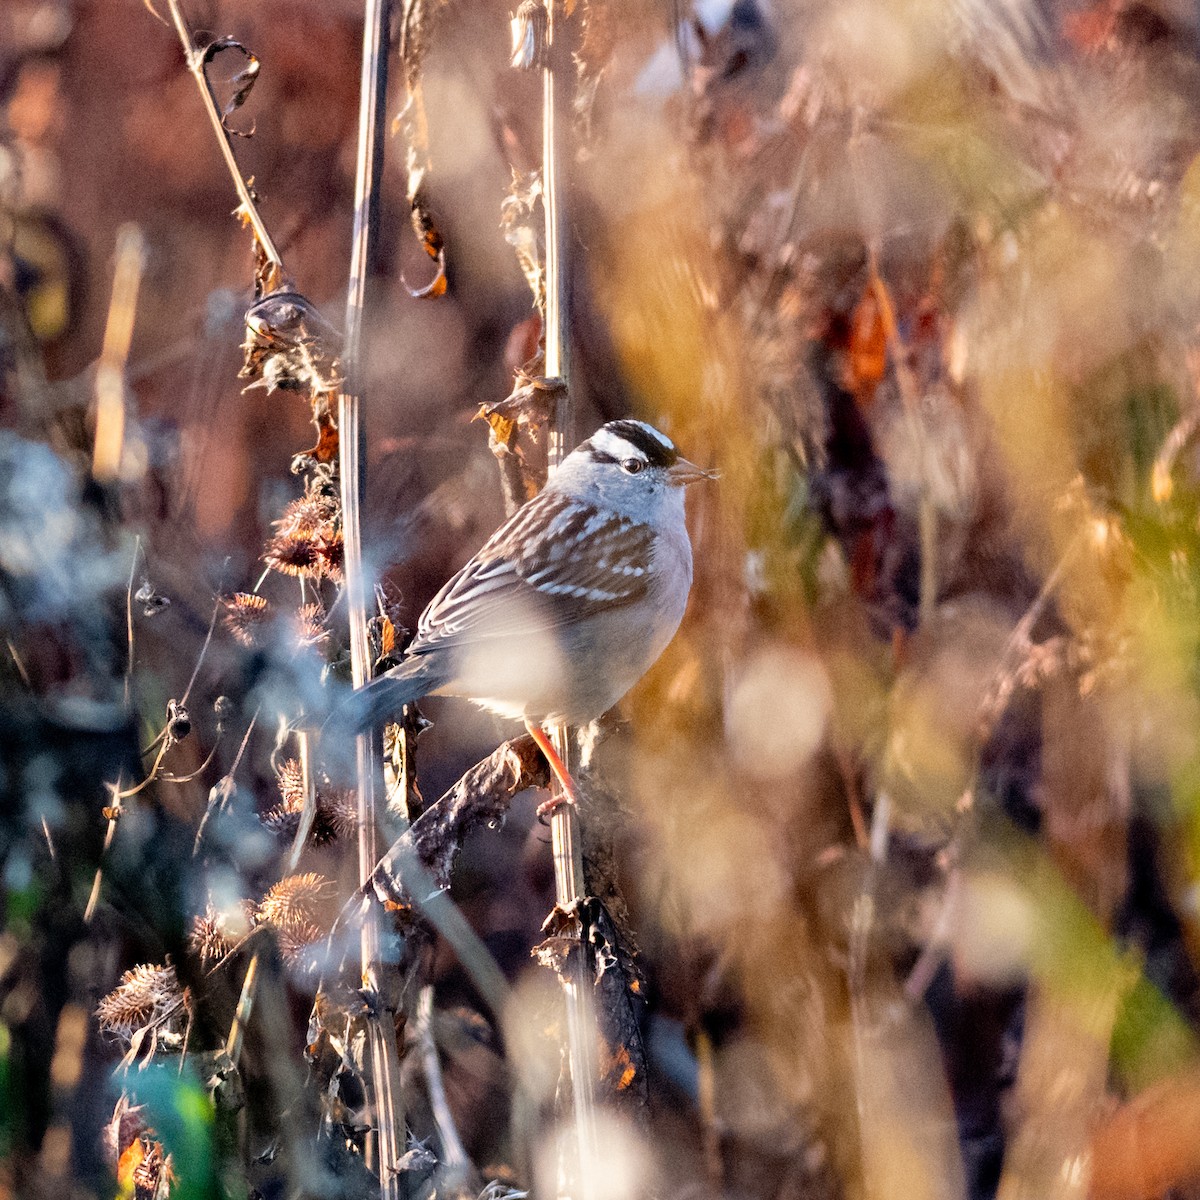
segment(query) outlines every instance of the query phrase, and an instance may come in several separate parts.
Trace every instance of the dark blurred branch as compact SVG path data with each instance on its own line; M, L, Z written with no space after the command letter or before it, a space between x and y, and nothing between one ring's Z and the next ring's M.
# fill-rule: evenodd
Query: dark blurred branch
M420 861L410 839L401 836L375 868L364 890L372 894L364 902L373 906L376 898L399 908L415 906L455 953L471 981L499 1024L503 1023L511 994L507 981L493 957L450 896L447 889L440 888Z

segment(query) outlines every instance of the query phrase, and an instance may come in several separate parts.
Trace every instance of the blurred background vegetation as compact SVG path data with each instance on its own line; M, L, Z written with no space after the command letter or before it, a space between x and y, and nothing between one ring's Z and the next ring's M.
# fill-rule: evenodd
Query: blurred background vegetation
M683 630L638 690L589 737L584 829L601 1025L600 1154L580 1196L1062 1200L1200 1196L1200 14L1179 0L579 0L567 16L578 64L567 176L572 418L578 436L629 412L658 424L722 481L691 499L697 580ZM421 861L480 940L466 943L418 884L389 896L393 957L386 1002L361 990L345 935L355 898L354 800L323 774L313 733L347 675L339 510L312 426L322 382L242 370L247 308L268 291L175 28L142 0L7 0L0 10L0 871L0 1196L359 1196L379 1194L365 1028L395 1014L405 1196L555 1194L562 1024L553 972L530 956L555 899L547 830L533 817L544 775L522 750L460 786L458 800L496 805L454 827L438 797L514 732L459 702L429 701L405 800L384 818L385 846L428 807ZM540 326L523 268L539 262L540 79L511 65L510 9L486 0L429 0L395 13L382 223L362 374L369 439L364 551L381 588L376 650L388 655L437 589L503 518L512 487L499 438L534 477L545 449L528 385L491 413L535 359ZM241 50L212 57L235 151L313 330L341 326L349 260L363 13L355 0L192 0L185 13L197 45L234 37L261 65L239 107ZM437 269L408 225L414 70L428 123L420 208L445 239L446 287L419 297ZM104 335L124 313L133 331L117 377L125 428L106 474L96 447ZM122 262L138 287L119 301Z

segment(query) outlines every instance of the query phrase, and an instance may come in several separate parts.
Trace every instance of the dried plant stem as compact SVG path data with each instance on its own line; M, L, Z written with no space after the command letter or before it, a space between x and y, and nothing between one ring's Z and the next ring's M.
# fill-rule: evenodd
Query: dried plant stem
M462 1142L448 1102L439 1058L433 1032L433 986L426 985L421 988L415 1016L416 1031L429 1098L441 1148L441 1161L444 1167L444 1174L439 1183L452 1195L466 1183L471 1166L469 1157Z
M298 867L299 861L311 833L316 814L316 792L311 755L311 740L307 732L302 730L296 736L304 793L302 813L289 855L288 870L294 872Z
M378 219L379 183L382 161L383 109L385 100L388 0L365 0L353 241L345 329L346 387L338 399L339 463L345 557L345 590L349 622L353 684L359 688L368 681L372 669L367 624L368 587L362 553L361 502L364 490L364 438L361 416L361 360L362 324ZM387 1200L398 1200L402 1190L399 1163L405 1144L405 1122L401 1102L399 1059L391 1014L384 1007L370 1026L371 1080L381 1195ZM376 843L376 778L379 771L378 749L369 735L356 739L359 882L366 885L378 859ZM374 997L383 997L379 908L372 904L364 915L361 936L361 963L364 988Z
M547 13L547 52L543 74L543 162L542 171L546 255L545 376L567 384L569 377L568 260L566 251L567 211L564 166L569 161L571 61L565 27L566 10L561 0L545 0ZM568 974L563 975L576 1161L560 1163L560 1192L589 1196L595 1191L590 1176L598 1159L594 1096L596 1037L586 939L582 937ZM552 814L551 827L557 905L571 911L585 895L579 811L574 803L560 803ZM569 392L561 392L549 438L550 468L554 471L571 447L572 421ZM565 727L553 731L555 746L569 771L569 739Z
M97 409L94 439L92 474L103 485L119 479L125 432L125 372L130 350L138 295L145 258L144 240L139 227L127 223L118 230L116 238L116 257L112 293L95 383Z
M259 956L256 952L251 958L244 979L237 1007L227 1038L225 1050L228 1058L234 1066L238 1064L244 1041L245 1030L251 1016L257 989L259 962Z
M265 256L278 270L282 271L282 259L259 214L253 197L236 161L229 136L208 83L204 68L204 55L193 46L191 33L183 17L178 0L167 0L169 11L184 52L187 66L199 89L207 113L217 138L218 145L237 192L241 207Z
M141 535L137 534L135 539L127 587L125 613L126 617L127 659L124 680L124 700L127 707L130 703L135 641L132 608L133 587L138 557L141 551Z
M706 1030L701 1029L696 1033L695 1044L697 1068L698 1104L702 1130L702 1151L706 1178L715 1195L723 1191L724 1173L721 1153L720 1134L717 1119L715 1066L712 1038Z
M448 890L440 886L422 863L408 838L400 837L373 873L368 890L399 903L412 902L453 951L481 997L501 1026L507 1017L512 996L507 980L494 958L450 896ZM393 876L403 881L403 889L398 889L392 880ZM374 908L376 899L367 897L363 902Z

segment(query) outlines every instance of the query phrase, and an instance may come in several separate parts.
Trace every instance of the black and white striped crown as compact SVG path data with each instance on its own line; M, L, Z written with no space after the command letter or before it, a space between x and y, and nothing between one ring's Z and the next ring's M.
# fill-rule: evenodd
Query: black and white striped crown
M592 460L598 462L622 462L630 458L642 459L648 466L669 468L679 460L679 454L673 442L664 434L645 422L627 419L607 423L587 440L583 447Z

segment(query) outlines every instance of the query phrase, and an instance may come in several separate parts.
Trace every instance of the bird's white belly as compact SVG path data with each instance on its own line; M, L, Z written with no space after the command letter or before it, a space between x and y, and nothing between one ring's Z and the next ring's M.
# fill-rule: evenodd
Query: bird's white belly
M507 638L489 638L459 649L455 682L440 689L444 694L462 695L501 717L545 723L587 724L614 706L655 662L675 634L686 607L692 569L690 545L685 534L680 539L664 538L660 543L650 592L636 603L642 612L623 606L595 613L576 625L559 627L534 635L526 631Z

